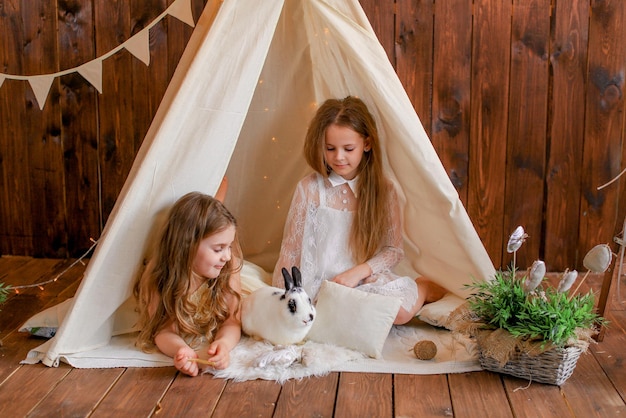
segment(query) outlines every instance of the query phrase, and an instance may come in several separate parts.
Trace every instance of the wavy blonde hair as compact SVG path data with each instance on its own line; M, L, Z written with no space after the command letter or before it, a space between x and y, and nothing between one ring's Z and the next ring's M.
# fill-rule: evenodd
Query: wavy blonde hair
M390 226L387 181L383 173L381 148L375 121L364 102L358 98L351 95L343 99L328 99L320 106L310 124L305 138L304 155L307 162L313 169L325 177L329 176L330 168L325 160L325 136L327 128L332 125L336 125L349 128L361 135L364 141L369 140L370 151L365 151L357 171L358 179L357 185L358 197L357 209L351 230L350 243L353 255L358 263L364 262L372 257L380 249L384 237Z
M212 340L220 326L231 315L228 301L235 297L239 310L240 296L230 285L230 276L241 269L241 252L236 235L233 244L232 258L225 265L217 278L207 280L208 289L196 303L190 299L190 291L193 262L199 247L200 241L231 226L236 226L236 219L221 202L208 195L197 192L191 192L180 198L170 210L155 252L144 273L135 283L133 291L138 303L140 332L136 344L145 351L153 351L155 347L154 339L158 332L173 321L182 338L189 339L193 345L202 335Z

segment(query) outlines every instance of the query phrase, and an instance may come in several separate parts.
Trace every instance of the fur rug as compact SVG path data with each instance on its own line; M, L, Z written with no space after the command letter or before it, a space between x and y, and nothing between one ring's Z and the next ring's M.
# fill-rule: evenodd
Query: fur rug
M242 381L259 379L268 380L274 380L281 384L290 379L299 379L310 376L321 376L326 375L341 364L364 358L362 354L352 350L336 346L308 341L302 345L276 346L264 341L259 341L244 336L231 353L231 364L226 370L217 370L210 368L205 369L203 373L210 373L219 378L232 379L236 381Z

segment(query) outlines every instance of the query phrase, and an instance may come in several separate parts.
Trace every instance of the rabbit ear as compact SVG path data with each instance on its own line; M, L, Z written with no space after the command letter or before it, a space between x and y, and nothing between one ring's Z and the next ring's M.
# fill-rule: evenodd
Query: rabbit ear
M301 274L300 270L295 266L293 266L292 269L292 274L295 287L302 287L302 283Z
M294 283L293 279L290 275L287 269L283 267L282 270L282 274L284 279L285 285L285 290L287 291L291 289L293 287Z

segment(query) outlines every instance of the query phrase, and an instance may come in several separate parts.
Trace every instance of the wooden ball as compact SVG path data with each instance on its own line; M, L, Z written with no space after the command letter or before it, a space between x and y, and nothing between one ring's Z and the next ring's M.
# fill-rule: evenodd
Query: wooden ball
M436 344L432 341L428 340L423 340L416 343L413 348L414 353L417 359L424 360L430 360L436 356L437 352L437 348Z

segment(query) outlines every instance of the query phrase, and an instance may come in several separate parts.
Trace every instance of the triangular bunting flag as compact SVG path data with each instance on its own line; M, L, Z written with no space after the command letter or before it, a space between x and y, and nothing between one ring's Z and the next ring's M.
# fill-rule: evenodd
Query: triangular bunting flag
M195 25L193 17L191 4L191 0L176 0L167 10L168 14L174 17L192 27L196 26Z
M97 89L99 93L102 93L102 59L96 59L84 64L77 68L77 72L87 80L91 84Z
M146 27L138 33L133 36L124 43L123 46L126 49L134 56L149 66L150 62L149 35L149 27Z
M42 110L45 104L51 85L54 80L55 76L53 75L42 75L40 76L35 76L28 79L28 81L34 93L39 106L40 110Z

